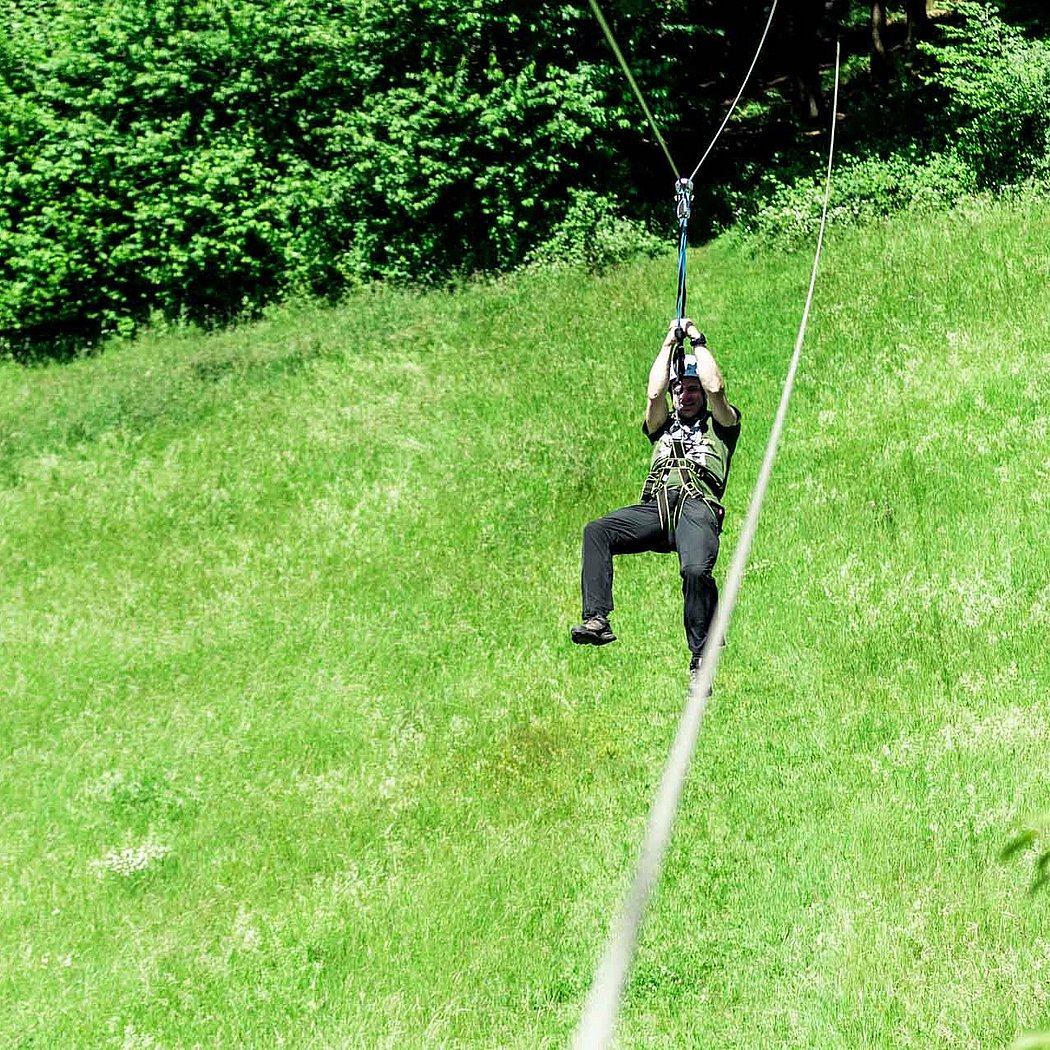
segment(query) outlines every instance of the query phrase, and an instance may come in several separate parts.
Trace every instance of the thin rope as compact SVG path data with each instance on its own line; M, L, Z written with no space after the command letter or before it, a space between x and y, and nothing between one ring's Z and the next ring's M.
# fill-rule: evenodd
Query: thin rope
M701 671L689 689L679 726L650 815L633 882L625 899L589 993L573 1043L574 1050L603 1050L611 1044L627 977L650 894L659 876L721 651L720 640L725 636L745 571L787 413L812 304L823 244L830 196L840 69L840 42L836 42L835 83L825 190L819 232L809 287L799 331L764 456L726 582L702 656Z
M603 14L596 0L589 0L590 5L614 53L617 58L657 140L665 155L677 181L679 177L678 169L650 110Z
M697 174L710 154L729 121L756 67L764 46L777 8L778 0L773 0L769 15L763 32L753 59L737 94L717 131L690 176L690 181L695 180Z

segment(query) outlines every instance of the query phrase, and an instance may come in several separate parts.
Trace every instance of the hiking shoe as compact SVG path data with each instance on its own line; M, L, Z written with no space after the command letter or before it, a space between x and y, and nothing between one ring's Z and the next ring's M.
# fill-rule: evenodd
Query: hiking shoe
M702 665L702 659L700 654L693 654L690 661L689 668L690 684L694 685L700 677ZM707 691L706 695L710 696L712 692L710 686Z
M617 640L611 629L608 620L605 616L597 615L586 619L582 624L571 627L571 640L577 644L603 645Z

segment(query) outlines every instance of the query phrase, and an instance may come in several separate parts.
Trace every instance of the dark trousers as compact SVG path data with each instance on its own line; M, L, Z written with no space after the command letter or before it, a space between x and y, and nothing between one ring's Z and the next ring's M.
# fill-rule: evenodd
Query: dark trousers
M660 523L657 505L653 502L624 507L588 524L583 533L582 579L583 619L599 614L607 616L613 609L613 555L652 551L666 553L675 550L679 556L684 604L684 625L689 648L696 655L702 651L714 615L717 598L717 586L712 575L719 549L719 525L714 512L703 500L687 497L672 542Z

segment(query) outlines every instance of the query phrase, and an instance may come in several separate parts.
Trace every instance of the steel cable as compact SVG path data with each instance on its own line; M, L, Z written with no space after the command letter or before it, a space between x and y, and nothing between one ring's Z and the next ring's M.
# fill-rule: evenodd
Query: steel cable
M678 170L664 139L609 26L596 0L589 0L590 5L615 55L618 60L655 136L665 155L677 181L679 177Z
M642 110L671 168L677 182L680 178L677 167L666 143L609 25L596 0L589 0L590 6L639 103ZM755 53L739 89L721 123L688 179L693 181L715 146L733 114L753 74L765 45L779 1L773 0L767 20Z
M757 64L763 49L777 8L778 0L773 0L769 15L752 62L736 95L722 122L696 166L689 177L690 181L695 180L697 174L710 154L729 121L746 87Z

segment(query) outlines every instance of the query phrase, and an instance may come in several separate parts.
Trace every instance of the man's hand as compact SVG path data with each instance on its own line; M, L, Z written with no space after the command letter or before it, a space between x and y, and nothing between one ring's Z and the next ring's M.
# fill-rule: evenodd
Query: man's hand
M724 390L724 378L712 354L705 345L697 345L692 347L692 353L697 359L698 375L705 390L709 394L721 394ZM698 339L701 334L692 321L687 321L688 326L686 333L691 340Z
M692 353L696 356L699 378L708 396L709 408L715 420L725 426L733 426L739 422L739 414L726 399L724 378L710 350L704 344L692 347ZM694 327L690 335L691 339L697 338L700 334Z
M671 320L667 334L664 343L665 347L673 346L679 342L679 331L684 337L689 326L693 324L691 320L687 318L675 318Z
M713 356L705 346L695 346L692 351L697 359L698 374L702 385L708 394L721 394L724 390L724 378Z

